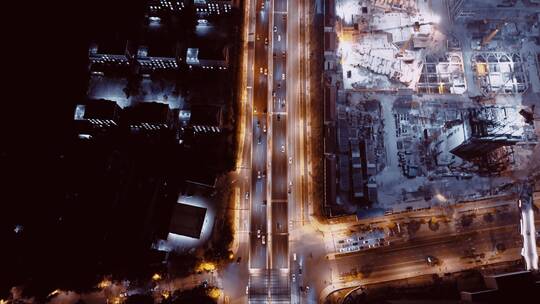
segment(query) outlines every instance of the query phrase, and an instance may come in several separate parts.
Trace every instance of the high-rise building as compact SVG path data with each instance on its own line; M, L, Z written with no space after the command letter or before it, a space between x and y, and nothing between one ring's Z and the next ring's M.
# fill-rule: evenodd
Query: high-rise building
M90 44L88 53L89 59L89 68L93 71L100 71L108 68L109 67L125 67L129 66L133 57L133 49L131 48L131 44L128 40L118 37L111 37L107 38L101 39Z
M174 126L174 115L167 104L152 102L142 102L126 108L123 110L122 117L123 124L128 126L130 130L133 134L149 133L155 133L156 131L171 130Z
M181 60L177 43L165 43L164 45L152 44L147 43L139 46L137 52L136 60L143 73L158 70L177 69Z
M514 108L506 107L494 107L485 107L478 109L471 109L462 116L462 124L454 127L456 131L452 136L456 138L455 145L451 148L450 152L464 159L472 159L485 156L496 149L501 147L514 145L520 141L524 140L524 128L525 122L523 117Z
M211 48L207 46L202 48L194 47L188 48L186 52L186 63L190 67L199 67L205 69L227 69L229 61L229 50L228 46L224 46L221 48Z
M74 118L77 130L79 133L79 137L83 139L88 139L95 135L118 127L121 109L114 101L100 99L102 100L89 100L82 104L78 104L75 109Z
M167 12L180 12L189 4L190 0L148 0L147 6L151 14L154 15Z
M199 17L203 17L211 15L219 15L226 14L230 13L233 6L234 1L228 0L194 0L194 4L196 12Z

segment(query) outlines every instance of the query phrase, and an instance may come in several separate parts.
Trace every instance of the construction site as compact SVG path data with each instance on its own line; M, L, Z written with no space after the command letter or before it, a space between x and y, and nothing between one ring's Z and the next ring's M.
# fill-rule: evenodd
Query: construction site
M325 211L331 216L380 212L396 212L473 200L505 194L516 190L513 185L519 180L530 179L538 152L539 116L536 104L540 103L540 1L466 0L329 0L325 4L324 36L325 102Z

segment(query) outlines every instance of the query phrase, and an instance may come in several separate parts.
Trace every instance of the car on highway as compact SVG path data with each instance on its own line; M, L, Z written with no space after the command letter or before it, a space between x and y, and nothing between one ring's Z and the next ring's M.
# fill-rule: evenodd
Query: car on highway
M267 124L263 125L263 132L266 133L267 132L266 125Z
M286 76L285 77L285 73L282 73L282 80L285 80Z
M274 32L277 32L277 26L275 24L274 28Z
M292 157L289 157L289 164L292 164Z
M245 291L246 295L249 294L249 285L246 285L246 287Z
M282 51L282 57L285 58L286 56L286 52L284 51Z
M426 259L427 264L430 266L435 266L439 264L439 260L435 257L431 256L427 256Z
M264 74L265 76L268 75L268 70L266 67L264 70Z
M264 68L260 67L260 74L263 74L263 69Z
M263 234L262 239L262 245L265 245L266 244L265 240L265 236Z
M238 257L236 261L236 262L238 265L241 261L241 257Z
M296 277L294 273L292 275L292 282L295 282L296 281Z
M285 146L283 145L281 145L281 152L284 153L285 151Z
M261 179L261 171L258 171L257 174L257 179Z
M250 199L249 198L249 192L246 192L245 197L246 200Z
M260 238L261 236L261 231L259 228L257 231L257 238Z
M265 45L268 45L268 39L266 36L265 41Z
M278 40L277 38L278 42L281 41L281 35L278 35Z

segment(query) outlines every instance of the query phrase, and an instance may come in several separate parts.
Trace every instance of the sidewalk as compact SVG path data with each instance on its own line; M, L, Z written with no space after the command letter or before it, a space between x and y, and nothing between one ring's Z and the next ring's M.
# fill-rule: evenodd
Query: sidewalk
M458 257L453 261L447 261L443 266L427 268L427 270L413 271L413 269L409 272L405 272L390 279L386 278L384 280L378 279L367 279L344 282L341 280L336 281L324 288L320 294L319 301L321 304L332 293L347 288L366 286L371 284L407 279L419 276L435 274L442 275L445 273L451 273L475 268L481 265L489 265L487 257L481 264L472 263L464 268ZM520 248L513 248L515 249L509 250L499 257L497 264L515 261L515 256L519 256Z
M515 201L515 197L511 195L497 195L472 201L458 203L449 206L441 205L432 207L428 209L424 209L408 211L396 213L364 219L358 219L354 216L350 216L346 217L321 221L310 213L310 222L316 230L326 233L331 233L343 230L350 229L352 226L385 223L405 218L424 218L448 215L454 213L461 213L474 210L497 207L507 205L512 205Z

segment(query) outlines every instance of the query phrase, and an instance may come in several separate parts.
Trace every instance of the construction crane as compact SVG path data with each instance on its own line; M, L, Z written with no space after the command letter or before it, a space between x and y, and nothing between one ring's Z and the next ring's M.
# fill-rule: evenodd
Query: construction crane
M415 60L413 59L415 58L409 58L405 57L405 52L409 47L414 38L414 34L411 34L410 38L400 47L399 51L395 54L395 58L401 58L401 59L406 62Z
M481 47L483 47L490 43L492 40L498 33L502 28L502 27L507 25L509 23L505 20L497 24L496 28L490 32L490 33L483 37L481 43Z
M412 27L414 32L419 32L421 26L430 25L436 24L437 23L432 21L428 22L418 22L418 21L411 24L407 24L400 26L371 30L372 29L367 30L363 30L360 32L365 33L380 33L392 30L400 29L401 30Z

